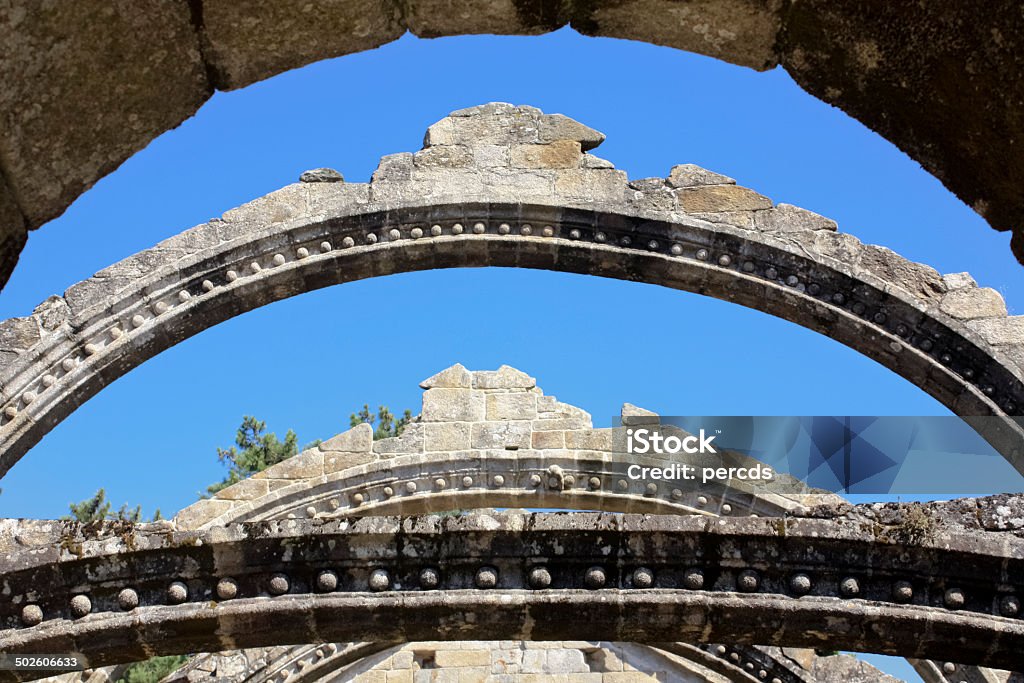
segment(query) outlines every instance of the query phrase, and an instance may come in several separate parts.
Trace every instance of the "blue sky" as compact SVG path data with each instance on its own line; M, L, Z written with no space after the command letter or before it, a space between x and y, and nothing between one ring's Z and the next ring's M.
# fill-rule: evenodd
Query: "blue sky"
M417 273L337 286L284 301L234 319L181 344L121 378L56 428L1 482L0 517L55 517L102 486L113 500L171 513L195 501L197 492L224 475L214 449L230 445L243 414L256 414L278 432L293 427L302 442L337 434L362 403L419 411L419 381L457 361L477 370L509 363L537 377L546 392L591 411L598 426L608 426L624 400L667 414L948 415L941 405L885 368L820 335L767 315L698 296L645 285L550 273L491 269ZM838 220L840 229L947 272L968 271L1006 297L1011 313L1024 312L1024 272L1010 256L1008 235L995 232L906 155L847 115L807 95L782 70L760 73L691 54L629 41L585 38L567 30L540 37L404 38L381 49L311 65L234 92L217 94L191 119L157 139L84 195L62 216L34 234L0 300L0 318L28 314L38 302L126 256L296 179L304 169L335 167L350 181L367 181L381 155L419 149L426 126L456 109L493 100L529 104L576 118L609 136L595 152L636 177L665 176L675 163L695 163L728 175L776 200L802 206Z

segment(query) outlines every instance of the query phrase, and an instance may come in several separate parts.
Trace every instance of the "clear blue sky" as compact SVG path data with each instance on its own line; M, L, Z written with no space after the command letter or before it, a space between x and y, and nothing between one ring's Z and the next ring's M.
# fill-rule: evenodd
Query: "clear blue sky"
M225 475L214 448L230 445L242 415L256 414L277 431L294 428L303 442L339 433L362 403L419 410L419 381L457 361L477 370L509 363L537 377L545 391L588 410L605 427L625 400L665 414L948 415L938 403L892 372L824 337L763 314L702 297L644 285L541 272L490 269L428 272L347 284L280 302L206 331L121 378L60 425L1 481L0 517L56 517L103 486L113 501L171 513L196 500L196 492ZM493 100L529 104L576 118L609 136L595 152L636 178L666 175L672 165L691 162L728 175L778 201L796 204L835 218L841 229L947 272L971 271L980 284L1001 290L1012 313L1024 312L1024 272L1010 255L1007 235L995 232L906 155L847 115L807 95L782 70L760 73L691 54L628 41L584 38L566 30L541 37L464 37L425 41L407 36L378 50L311 65L233 93L219 93L185 124L160 137L81 197L64 215L33 234L0 302L0 318L27 314L42 299L143 248L297 179L303 169L335 167L350 181L367 181L382 154L419 150L426 127L452 110ZM892 673L911 677L902 663Z

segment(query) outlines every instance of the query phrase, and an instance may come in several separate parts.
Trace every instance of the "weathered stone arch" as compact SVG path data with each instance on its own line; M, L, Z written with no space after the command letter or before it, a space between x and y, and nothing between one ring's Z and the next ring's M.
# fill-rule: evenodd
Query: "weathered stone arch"
M814 509L815 517L751 518L651 515L477 513L459 516L368 517L330 520L301 519L231 525L206 531L181 531L168 524L119 525L109 523L85 528L51 522L5 521L3 570L10 600L0 605L0 638L5 652L81 652L93 667L165 654L315 642L390 641L479 638L557 640L569 631L577 639L643 642L730 642L856 650L1004 668L1019 667L1024 635L1019 596L1024 588L1024 556L1020 539L1021 497L1001 496L967 503ZM906 513L931 521L929 538L903 532Z
M848 602L875 607L859 615L871 625L855 637L888 639L892 629L909 628L889 606L929 612L993 610L1013 627L1019 620L1021 500L1015 496L931 506L850 508L831 495L781 496L758 492L755 504L745 492L703 490L705 500L688 507L684 495L672 489L665 511L701 511L710 516L688 546L650 538L639 542L615 540L615 535L633 528L639 518L598 516L505 518L486 513L456 519L352 517L391 509L404 515L445 507L445 486L434 486L440 473L453 486L476 490L470 504L577 505L562 502L582 492L586 505L598 510L637 509L635 502L658 500L658 489L620 490L609 430L591 429L589 415L542 393L532 378L512 368L472 373L457 365L424 381L424 410L400 437L371 442L367 425L357 427L188 508L170 522L153 525L70 526L66 523L8 520L0 534L9 549L3 568L9 600L0 645L5 649L30 645L81 649L91 658L96 649L150 654L178 636L186 640L170 647L222 650L245 643L262 612L270 624L261 644L312 640L319 643L329 632L305 623L298 613L315 612L317 595L340 593L449 591L479 584L482 570L500 577L494 589L553 590L563 598L580 588L649 592L669 602L675 590L748 594L777 591L799 602L841 596L839 604L824 605L831 619L848 619ZM744 682L748 671L788 683L819 681L826 665L791 669L772 648L661 643L654 645ZM254 680L302 670L315 679L406 636L403 631L385 633L381 645L347 644L238 655L261 670ZM782 542L769 550L723 528L737 521L713 518L754 513L796 517L751 520ZM219 624L205 640L195 634L197 605L217 606L253 597L240 613L212 615ZM306 605L281 623L265 597L306 593ZM918 664L954 681L988 675L970 665ZM805 616L784 603L775 617L817 635L820 616ZM530 637L552 637L544 628L579 630L560 621L540 627L532 610L522 623ZM663 532L702 518L659 516L642 520ZM441 619L443 635L458 639L474 626L449 615ZM624 424L651 424L658 416L626 404ZM119 612L130 612L132 628L108 621ZM597 565L608 584L593 586L590 567ZM466 462L487 474L466 483ZM522 460L510 469L495 452ZM504 595L489 609L502 609L514 599ZM432 553L417 533L440 544ZM354 609L357 617L373 607L372 600ZM465 550L476 558L465 576ZM937 548L955 552L947 557L928 556ZM195 666L217 667L214 655ZM325 500L318 488L332 492L338 501ZM509 499L503 491L517 489L523 496ZM668 617L651 613L653 627ZM346 537L364 539L343 549ZM141 642L124 642L139 630ZM325 546L333 563L324 569ZM985 597L998 573L995 594ZM590 471L571 469L589 461ZM989 626L1003 634L1007 623ZM474 533L490 536L467 543ZM398 530L391 541L382 530ZM440 503L423 504L424 494ZM740 638L758 639L743 629ZM960 567L976 569L968 578Z
M193 334L247 310L312 289L368 277L422 269L492 265L539 268L641 281L701 293L769 312L829 336L886 365L962 416L1018 415L1024 405L1024 317L1007 317L1002 297L963 274L941 276L927 266L906 261L885 248L862 244L819 215L771 200L710 171L690 165L675 166L668 177L630 181L607 162L584 152L604 140L600 133L560 115L545 115L533 108L494 104L458 111L429 128L423 151L385 156L369 184L345 184L336 172L321 171L122 261L39 305L33 315L0 323L0 400L0 472L6 472L41 436L97 391L141 362ZM1020 471L1024 471L1020 426L1011 422L986 435Z
M957 2L842 4L813 0L707 0L683 3L670 0L387 0L317 3L300 8L281 0L242 5L226 0L120 2L79 2L49 7L19 0L0 12L0 108L5 120L0 146L0 279L5 281L25 240L26 231L58 215L82 192L157 135L190 117L215 89L230 90L316 60L378 47L409 31L425 37L481 33L537 35L568 24L587 35L627 38L689 50L758 69L782 65L806 91L846 111L905 150L997 229L1014 231L1013 250L1021 258L1024 120L1021 116L1024 18L1013 0L987 1L982 13L974 5Z
M174 517L178 528L213 529L229 523L301 517L326 518L356 514L415 514L459 508L488 507L579 508L603 511L779 517L842 502L834 495L780 495L762 491L749 493L730 488L682 491L669 484L652 490L623 476L623 464L640 460L637 455L625 456L610 429L592 429L589 414L543 394L535 379L507 365L495 372L469 371L457 364L423 381L423 410L402 437L373 442L370 428L363 424L188 508ZM706 660L721 660L723 675L738 675L730 680L746 680L744 672L754 666L787 683L820 681L819 676L832 676L831 680L844 680L849 671L843 658L793 671L769 649L732 645L706 645L701 655L687 644L660 644L661 648ZM912 660L912 664L932 683L1005 683L998 673L965 664ZM625 425L659 421L654 414L626 403L620 421ZM296 661L319 660L315 647L307 647L285 658L295 672ZM550 486L546 476L550 467L560 468L561 480ZM495 448L473 448L473 433ZM502 488L515 480L526 486ZM526 429L507 431L509 423ZM205 667L215 666L216 654ZM460 450L439 452L438 447ZM566 476L574 478L566 488ZM589 483L597 476L599 486Z

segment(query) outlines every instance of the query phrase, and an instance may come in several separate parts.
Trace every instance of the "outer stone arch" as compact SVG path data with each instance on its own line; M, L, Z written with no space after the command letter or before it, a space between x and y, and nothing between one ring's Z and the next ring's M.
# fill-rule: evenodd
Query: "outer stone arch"
M959 2L840 4L818 0L702 0L683 3L673 0L357 0L296 7L286 0L268 0L252 6L224 0L100 2L95 0L48 7L17 0L0 13L0 109L6 124L0 139L0 281L5 281L29 230L60 214L79 194L159 134L190 117L215 89L230 90L316 60L378 47L409 31L424 37L480 33L539 34L570 24L583 34L634 39L689 50L761 70L781 64L806 91L843 109L905 150L999 230L1014 230L1013 251L1022 259L1022 126L1020 113L1023 21L1016 1L987 1L984 13Z
M641 281L702 293L769 312L825 334L884 364L962 416L1010 416L1024 407L1024 318L1009 316L997 291L978 287L967 274L945 275L839 232L830 220L790 205L778 204L715 173L690 165L675 166L668 177L630 181L607 162L584 152L604 140L600 133L561 115L545 115L535 108L492 104L456 112L429 128L423 151L384 157L370 184L345 184L338 173L325 169L125 260L39 305L32 316L0 322L0 473L5 472L52 427L99 390L141 362L193 334L247 310L312 289L368 277L421 269L494 265L549 269ZM1024 471L1020 426L1010 422L985 435L1020 471Z

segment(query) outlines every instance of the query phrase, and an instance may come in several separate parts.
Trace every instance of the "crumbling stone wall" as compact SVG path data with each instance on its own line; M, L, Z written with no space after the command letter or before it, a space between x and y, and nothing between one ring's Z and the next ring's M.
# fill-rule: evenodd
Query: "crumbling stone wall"
M555 508L658 513L781 516L811 506L838 502L838 497L807 491L807 495L781 495L775 488L784 488L787 494L800 490L795 481L773 488L716 482L700 488L669 482L656 483L629 478L626 468L635 462L663 468L673 456L676 462L699 462L699 456L627 455L621 429L593 428L589 413L544 394L533 377L508 365L494 371L469 371L459 363L423 381L422 411L400 436L374 441L371 427L364 423L192 505L175 516L177 528L210 529L229 523L298 517L321 518L376 514L416 514L485 507ZM621 421L659 419L652 413L627 403L623 408ZM661 428L667 434L678 430L667 425Z

